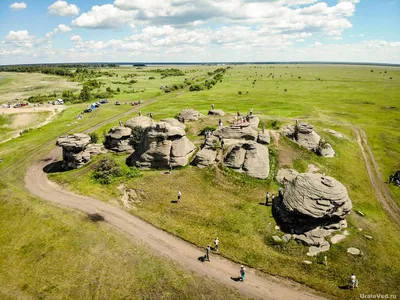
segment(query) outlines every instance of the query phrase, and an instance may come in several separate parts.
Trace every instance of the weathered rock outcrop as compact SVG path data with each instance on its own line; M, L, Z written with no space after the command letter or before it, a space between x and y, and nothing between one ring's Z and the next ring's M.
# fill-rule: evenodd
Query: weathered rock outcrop
M258 137L257 142L261 144L268 144L266 145L270 144L270 134L266 131L262 132L261 130L258 135Z
M208 115L217 116L221 116L221 117L225 115L225 112L223 110L213 109L215 110L210 110L208 113Z
M331 145L322 140L320 136L314 131L313 125L303 122L296 125L292 125L286 126L281 130L282 134L286 136L294 141L303 147L320 155L326 157L334 157L335 153Z
M59 137L56 144L57 146L62 147L63 151L63 168L70 169L76 169L81 167L87 163L91 161L91 154L98 154L104 152L102 149L93 145L89 146L91 140L89 135L81 133L62 136Z
M258 131L255 129L247 122L248 123L240 124L235 124L228 127L223 127L216 130L213 133L214 136L220 137L224 139L236 139L251 140L256 141L258 137Z
M167 119L162 119L161 122L164 122L169 124L174 127L182 127L180 128L184 129L186 128L185 124L182 123L177 120L178 119L172 118L165 118Z
M225 166L233 169L234 171L244 173L252 177L264 179L268 177L269 171L269 154L268 149L266 146L250 141L237 141L237 143L229 147L227 154L224 160L224 164Z
M139 117L135 117L126 121L125 126L133 130L135 127L139 127L146 128L152 125L155 122L150 117L144 116L137 116Z
M174 127L167 123L163 122L158 122L146 128L144 132L142 140L136 152L129 157L127 161L129 165L134 165L141 168L161 168L171 166L175 167L187 165L191 154L195 151L196 147L191 141L187 139L185 131L180 127Z
M181 122L190 121L196 121L199 119L203 118L204 116L197 111L193 109L185 109L181 111L178 116L178 120Z
M273 213L276 220L285 231L299 233L303 233L314 229L320 226L324 227L339 223L349 214L352 208L352 203L348 196L346 188L334 178L320 174L306 173L299 174L291 180L284 181L284 191L282 199L277 199L273 204Z
M115 127L110 129L108 133L105 137L105 140L104 145L107 149L118 152L123 152L132 153L134 150L132 146L130 144L130 140L132 132L132 130L128 127Z
M296 170L292 169L279 169L276 176L275 180L281 184L284 184L285 181L291 181L299 174Z

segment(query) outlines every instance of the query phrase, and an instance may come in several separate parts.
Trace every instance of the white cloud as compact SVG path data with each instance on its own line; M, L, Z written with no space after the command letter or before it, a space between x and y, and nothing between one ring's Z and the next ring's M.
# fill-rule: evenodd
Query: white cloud
M73 35L70 39L71 41L76 42L81 42L82 40L82 38L81 37L77 35Z
M15 11L22 10L27 8L27 4L23 2L16 2L12 4L8 7L12 10Z
M345 2L358 3L361 1L359 0L339 0L339 2Z
M72 4L68 4L66 1L58 0L49 6L48 9L50 15L61 16L75 16L79 14L79 10L80 10L76 5Z
M15 31L11 30L7 36L5 37L4 41L9 42L19 42L31 40L35 37L29 35L29 33L27 30Z
M129 11L124 11L117 8L110 4L107 4L102 6L93 6L91 11L83 14L71 22L73 26L89 28L95 29L114 28L118 28L123 26L128 25L133 22L134 15L137 13Z
M59 33L63 33L73 30L68 26L63 24L59 24L54 30L46 34L45 37L49 39L50 38L51 38L55 35Z

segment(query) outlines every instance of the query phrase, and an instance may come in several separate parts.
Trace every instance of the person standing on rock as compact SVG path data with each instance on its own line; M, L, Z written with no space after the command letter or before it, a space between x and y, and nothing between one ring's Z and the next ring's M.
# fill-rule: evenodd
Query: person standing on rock
M222 121L223 120L219 119L219 126L222 127L223 125Z
M120 128L121 127L123 127L123 125L122 121L119 121Z
M214 241L214 250L217 252L219 252L219 240L217 236Z
M214 104L212 104L211 107L212 110L214 110Z
M266 199L265 206L269 206L269 200L270 196L268 191L266 194Z
M221 139L221 148L223 151L224 147L224 141L225 140Z
M206 248L206 251L205 260L210 261L210 257L209 257L211 249L210 245L209 244Z
M243 282L245 278L246 272L246 268L242 265L241 264L240 273L240 281L241 281Z
M179 203L181 198L181 192L179 189L178 194L178 198L177 202Z
M280 201L284 200L283 199L283 188L278 188L278 196Z
M237 117L240 117L241 116L240 111L237 111Z

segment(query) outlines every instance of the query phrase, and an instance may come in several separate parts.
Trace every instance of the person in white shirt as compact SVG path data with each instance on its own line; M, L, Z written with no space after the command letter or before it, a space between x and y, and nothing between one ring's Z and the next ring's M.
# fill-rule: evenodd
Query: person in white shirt
M240 273L240 280L243 281L244 281L244 280L246 273L246 268L242 265L241 264Z
M350 277L349 284L351 289L358 288L358 280L355 275L356 274L352 274Z
M219 252L219 247L218 249L219 241L218 237L216 237L214 241L214 246L215 244L214 250L218 252Z
M178 191L178 202L180 202L181 196L181 191Z

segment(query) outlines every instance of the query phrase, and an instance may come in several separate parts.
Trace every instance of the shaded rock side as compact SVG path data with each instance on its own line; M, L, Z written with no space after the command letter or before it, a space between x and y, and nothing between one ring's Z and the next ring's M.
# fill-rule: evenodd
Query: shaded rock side
M270 144L271 138L270 139L270 134L266 131L262 132L261 130L258 135L257 142L261 144L268 144L266 145Z
M282 228L285 228L286 231L305 232L317 227L338 223L348 215L352 208L352 203L348 196L347 189L342 184L332 177L309 173L298 174L292 181L285 181L283 199L279 199L273 203L273 213L275 218Z
M221 116L221 117L225 115L225 112L222 110L214 109L216 110L210 110L208 113L208 115L215 116Z

